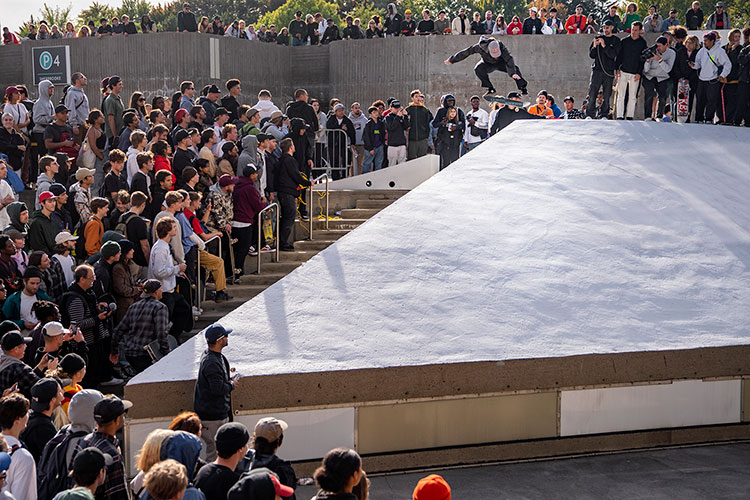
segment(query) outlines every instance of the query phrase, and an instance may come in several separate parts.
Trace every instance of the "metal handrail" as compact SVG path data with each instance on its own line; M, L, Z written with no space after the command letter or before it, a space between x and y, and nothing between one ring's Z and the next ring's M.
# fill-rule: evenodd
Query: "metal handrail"
M261 244L262 229L263 223L262 216L266 211L273 210L275 211L275 218L276 222L275 229L275 239L276 245L275 254L276 252L275 262L279 262L280 253L279 228L279 205L275 203L271 203L259 212L258 213L258 238L257 240L259 248L256 249L257 253L257 274L261 274L261 261L262 257Z
M197 294L197 306L199 310L202 302L201 295L202 285L201 287L200 268L200 250L198 250L197 255L197 283L198 287ZM213 241L220 237L220 234L209 239L204 241L204 245L207 247L208 244ZM222 254L222 246L219 242L219 254L218 256L221 260Z
M313 240L313 198L314 190L313 186L319 181L325 178L325 228L327 231L329 227L328 223L329 201L329 182L331 181L331 177L327 173L323 173L312 181L309 190L309 203L308 207L309 227L309 240Z

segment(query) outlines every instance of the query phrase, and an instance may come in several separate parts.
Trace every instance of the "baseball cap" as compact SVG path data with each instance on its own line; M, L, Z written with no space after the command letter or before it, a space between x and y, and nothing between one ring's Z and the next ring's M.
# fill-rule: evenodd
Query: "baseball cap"
M75 457L72 464L72 468L75 474L94 474L106 467L110 466L114 463L113 458L109 455L104 453L96 447L88 447L78 452Z
M500 57L501 50L500 49L499 43L497 40L493 40L489 43L488 47L489 53L492 57L496 58Z
M535 7L531 7L531 9L530 10L536 13L538 12L538 9Z
M187 109L181 108L175 112L175 121L178 122L182 121L182 120L187 113Z
M245 114L248 120L252 118L255 114L259 113L259 110L254 108L250 108Z
M345 106L343 104L339 103L334 106L334 111L337 111L339 109L345 109Z
M162 287L161 282L156 279L149 279L143 284L142 295L141 293L142 298L150 297Z
M51 199L55 199L56 197L52 192L48 191L43 191L39 196L38 200L40 204L47 200Z
M394 108L400 108L401 106L401 104L399 100L395 99L392 102L391 100L390 106Z
M406 9L405 11L405 15L406 13L410 14L413 12L409 9Z
M59 183L54 183L50 185L49 190L54 196L58 197L63 194L67 192L65 186Z
M94 408L94 418L97 423L104 424L113 421L133 406L132 402L125 400L121 400L118 396L110 395L98 402Z
M521 94L517 92L513 91L514 92L510 92L507 96L508 99L519 99L521 98Z
M221 92L218 87L214 84L210 85L207 91L207 93L221 93Z
M659 36L656 40L656 43L664 45L668 45L669 43L669 41L667 37L663 36Z
M19 93L19 91L17 87L14 86L10 86L6 88L5 96L7 97L14 93Z
M19 331L12 331L5 333L0 341L0 345L4 351L8 351L22 344L28 344L32 342L32 337L23 337Z
M603 24L603 26L614 26L614 25L613 21L608 19Z
M719 7L723 8L725 6L723 2L721 1L716 3L715 7L719 8Z
M677 9L673 8L669 11L670 14L674 14L672 13L676 14L677 13Z
M75 236L70 233L66 232L59 232L55 237L55 244L58 245L68 241L74 241L78 239L78 236Z
M283 433L288 429L288 424L284 421L271 417L267 417L259 420L256 424L254 430L254 436L262 438L269 442L273 442L279 439Z
M245 177L249 177L254 174L258 172L255 166L251 164L247 164L243 169L242 174Z
M24 239L26 235L26 233L22 233L16 229L12 228L14 229L9 229L5 230L5 234L6 234L13 240L17 240Z
M59 387L60 387L57 381L52 378L47 377L39 379L30 389L31 397L30 406L32 410L39 412L48 410L51 400L57 396Z
M175 143L179 143L185 139L189 138L190 135L188 131L184 129L180 129L175 135Z
M546 98L548 94L549 93L545 90L543 89L538 92L537 96L544 95Z
M229 335L233 330L225 327L218 323L214 323L206 329L205 337L208 343L215 343L220 339Z
M54 321L52 321L45 324L42 329L43 334L49 337L55 337L61 335L70 333L70 329L65 329L61 323Z
M564 101L568 101L568 100L572 102L575 102L574 98L571 96L567 96L562 100Z
M271 135L262 133L260 133L256 135L256 138L259 144L260 143L269 140L273 138Z
M68 112L69 112L69 109L64 105L60 104L55 107L55 113Z
M0 452L0 473L6 472L10 465L12 460L10 455L6 452Z
M231 184L236 184L237 182L237 178L228 174L223 174L219 179L219 184L221 187L225 187Z
M231 422L222 425L217 431L215 437L215 442L217 450L221 455L229 456L235 453L248 443L250 438L248 430L245 425L237 422Z
M84 168L79 168L76 172L75 176L77 181L81 181L85 178L89 176L93 176L95 172L95 170L94 169Z
M216 118L223 115L227 115L229 114L227 109L223 107L220 107L216 109L214 113L214 118Z
M60 361L59 365L64 373L70 375L74 374L86 367L86 363L84 359L79 355L75 353L69 353L64 356Z
M413 500L450 500L451 496L451 489L447 482L439 475L435 474L432 474L418 481L413 493Z
M273 500L276 495L283 497L289 497L294 494L294 490L290 487L281 484L276 474L266 468L259 468L250 471L242 475L241 479L231 488L227 496L227 500L244 500L250 498L258 500Z

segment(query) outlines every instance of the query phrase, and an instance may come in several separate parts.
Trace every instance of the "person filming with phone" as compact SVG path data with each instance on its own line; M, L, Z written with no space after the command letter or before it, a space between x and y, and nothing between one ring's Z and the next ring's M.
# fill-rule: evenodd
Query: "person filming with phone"
M38 380L44 377L45 371L49 370L53 371L57 369L58 360L46 353L34 369L22 361L27 345L32 342L30 337L25 337L18 331L9 331L3 335L0 341L2 352L0 359L0 391L4 391L16 385L18 392L31 399L31 389Z

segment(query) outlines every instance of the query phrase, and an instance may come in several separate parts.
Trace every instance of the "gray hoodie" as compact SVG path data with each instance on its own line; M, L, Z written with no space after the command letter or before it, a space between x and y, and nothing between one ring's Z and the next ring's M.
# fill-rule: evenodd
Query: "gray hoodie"
M644 63L643 76L649 80L655 78L659 83L670 78L669 72L671 71L676 58L675 50L668 48L661 56L661 61L658 61L654 58L650 59Z
M93 389L83 389L74 395L71 399L68 408L68 417L70 421L70 429L72 432L83 431L90 433L95 430L94 408L98 402L102 400L104 396L100 391ZM79 440L72 440L67 452L67 463L69 464L74 450Z
M242 171L247 164L251 164L257 168L258 166L258 157L257 146L258 142L256 136L252 135L247 135L242 138L242 146L243 150L238 159L237 168L237 174L242 176Z
M71 127L80 127L85 125L90 109L88 98L82 89L72 86L68 90L65 100L65 104L69 111L68 122Z
M39 97L33 107L32 114L34 123L34 127L31 133L44 133L46 127L54 121L54 105L51 100L48 92L50 87L54 85L48 80L43 80L38 84L39 93Z

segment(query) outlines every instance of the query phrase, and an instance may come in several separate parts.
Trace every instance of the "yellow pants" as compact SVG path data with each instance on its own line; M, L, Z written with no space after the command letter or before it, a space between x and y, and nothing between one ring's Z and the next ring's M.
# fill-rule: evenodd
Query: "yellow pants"
M223 259L216 256L205 251L200 251L200 266L213 274L216 292L223 291L226 287L226 278Z

